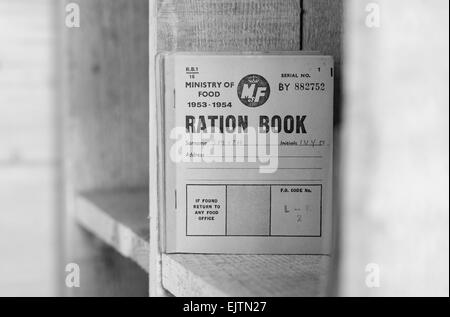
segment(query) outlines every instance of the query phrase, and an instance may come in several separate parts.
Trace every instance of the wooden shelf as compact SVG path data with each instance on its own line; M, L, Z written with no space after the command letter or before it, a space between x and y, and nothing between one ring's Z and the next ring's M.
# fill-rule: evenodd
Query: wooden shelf
M105 243L94 234L85 230L82 226L76 226L70 230L72 231L71 240L73 248L70 255L70 261L78 264L81 270L80 281L81 287L67 288L63 288L64 296L79 297L147 297L149 288L147 272L143 270L133 261L121 255L113 248Z
M326 285L330 260L329 256L299 255L215 255L193 254L162 254L162 279L164 288L175 296L322 296L326 294ZM116 250L122 255L131 259L147 272L149 267L148 189L137 189L133 190L115 190L86 192L76 196L76 219L84 227Z
M81 225L118 251L122 255L131 259L147 272L149 267L149 235L148 204L148 189L143 188L141 189L96 191L77 194L75 205L75 216L77 220Z
M192 296L243 297L247 296L254 297L277 297L281 296L292 297L303 297L322 296L326 295L330 261L330 256L306 255L211 255L189 254L162 254L162 282L165 289L176 296Z

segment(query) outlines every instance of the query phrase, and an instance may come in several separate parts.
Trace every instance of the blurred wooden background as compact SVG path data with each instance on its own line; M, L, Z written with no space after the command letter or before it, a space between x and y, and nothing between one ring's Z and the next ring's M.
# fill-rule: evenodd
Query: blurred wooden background
M99 240L99 236L91 233L107 232L108 242L119 248L130 243L119 236L117 226L110 227L102 219L98 220L89 215L82 219L77 209L79 196L85 192L117 190L127 192L141 191L146 192L148 187L149 137L148 130L148 40L148 0L80 0L75 2L80 8L80 28L69 28L64 25L64 19L60 20L62 31L62 63L64 87L64 166L67 215L66 228L66 262L79 263L85 287L70 290L69 295L76 296L148 296L148 274L134 263L119 254ZM141 214L134 221L138 226L145 227L148 235L148 198L143 197ZM73 1L61 1L60 11L62 19L66 16L65 5ZM75 223L83 223L90 233ZM124 209L124 219L131 210Z
M57 234L56 230L58 197L56 190L58 179L57 171L59 160L56 144L56 111L55 55L56 33L54 4L52 0L0 0L0 203L0 296L49 296L57 294Z

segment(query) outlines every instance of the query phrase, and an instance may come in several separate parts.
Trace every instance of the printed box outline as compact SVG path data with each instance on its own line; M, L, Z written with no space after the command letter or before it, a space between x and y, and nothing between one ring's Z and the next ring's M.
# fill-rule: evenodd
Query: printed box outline
M188 237L268 237L266 238L275 237L283 237L287 238L291 237L320 238L322 237L323 215L323 184L186 184L185 191L186 198L185 205L186 224L186 228L185 235ZM272 186L284 186L288 187L303 186L320 186L320 235L271 235L272 221ZM270 206L269 213L269 235L231 235L227 234L227 221L228 205L227 201L228 197L228 186L261 186L270 187L270 197L269 202ZM188 205L188 186L225 186L225 235L196 235L188 234Z
M197 237L223 237L227 236L227 190L226 185L218 184L186 184L185 197L186 195L185 209L186 219L186 236ZM225 198L224 202L225 206L225 220L224 218L225 224L225 235L190 235L187 233L188 231L188 211L187 213L188 207L187 208L188 200L188 186L193 186L191 185L196 186L224 186L225 188Z

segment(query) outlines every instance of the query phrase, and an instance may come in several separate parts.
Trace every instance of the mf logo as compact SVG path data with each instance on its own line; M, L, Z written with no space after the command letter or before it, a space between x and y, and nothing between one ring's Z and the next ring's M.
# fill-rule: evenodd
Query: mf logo
M237 89L238 96L241 102L245 105L249 107L258 107L264 104L268 99L270 95L270 87L266 79L260 75L252 74L244 77L239 83Z

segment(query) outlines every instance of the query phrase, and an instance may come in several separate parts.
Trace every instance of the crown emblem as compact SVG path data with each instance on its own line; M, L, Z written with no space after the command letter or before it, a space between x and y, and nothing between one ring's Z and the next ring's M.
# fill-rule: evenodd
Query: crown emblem
M248 80L249 83L253 84L257 84L259 82L259 78L256 76L251 76Z

